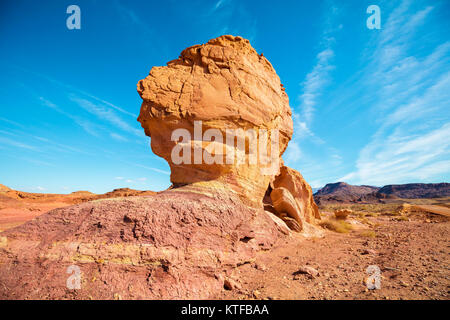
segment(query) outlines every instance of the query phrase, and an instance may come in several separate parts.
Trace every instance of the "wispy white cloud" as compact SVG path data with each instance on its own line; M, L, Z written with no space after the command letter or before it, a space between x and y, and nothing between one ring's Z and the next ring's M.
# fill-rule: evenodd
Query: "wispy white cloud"
M39 97L40 102L44 105L60 113L65 114L67 114L55 104L52 102L48 100L43 97Z
M333 59L335 55L334 47L336 43L336 35L344 26L339 22L339 16L342 15L342 10L331 1L326 2L326 12L323 24L323 30L320 42L320 49L316 56L315 64L311 71L306 75L305 79L302 83L302 93L299 98L302 120L305 124L305 126L310 126L310 124L313 119L315 108L327 85L331 80L331 71L335 69L333 63Z
M289 146L289 147L286 151L283 157L287 164L288 163L294 163L300 160L302 155L299 143L296 141L290 141Z
M115 111L116 108L110 108L111 104L100 99L89 100L72 93L68 93L69 99L77 105L89 113L96 116L100 121L108 123L128 133L141 137L145 136L142 131L133 127L117 113ZM40 103L71 119L88 133L99 138L101 131L105 131L107 129L102 125L79 115L73 115L72 113L65 111L60 107L51 101L43 97L39 97ZM110 133L109 135L114 139L120 141L127 141L128 139L117 133Z
M426 54L416 50L420 40L415 40L423 25L433 11L433 7L429 6L418 10L412 9L410 1L403 1L389 16L382 32L376 40L370 61L364 71L365 77L360 80L358 86L370 92L376 98L371 111L378 116L378 128L369 141L362 149L356 162L356 169L340 179L353 183L362 183L379 185L417 181L443 180L444 175L450 174L450 167L446 166L450 153L450 110L449 106L450 96L450 42L443 42ZM362 97L359 102L363 102L366 97Z
M206 11L206 16L211 16L211 15L224 17L228 17L230 16L235 4L230 0L219 0L214 3L213 1Z
M357 162L357 171L351 173L341 178L342 181L356 181L360 183L379 185L394 183L410 182L419 179L425 179L449 172L450 167L445 165L450 154L450 123L422 135L404 136L403 134L396 132L386 138L374 140L363 149Z
M15 136L15 134L11 132L3 130L0 130L0 133L4 135Z
M38 98L42 105L46 106L71 119L86 132L91 135L96 137L100 137L102 132L109 131L105 126L108 123L130 134L143 138L145 137L144 133L140 130L128 124L129 118L124 119L121 115L132 118L134 123L137 116L133 113L126 110L110 102L84 91L39 73L30 72L48 81L54 85L61 88L67 97L77 105L96 117L99 121L94 122L78 113L74 114L67 111L63 108L46 98L39 96ZM118 141L127 141L127 138L117 133L107 133L109 136ZM28 70L22 70L28 72Z
M44 166L55 167L55 164L45 161L43 161L31 158L21 158L21 160L29 162L35 164L39 166Z
M37 147L27 144L21 142L16 140L0 136L0 143L1 143L14 147L36 151L40 151L39 150Z
M125 5L120 1L119 0L115 0L113 3L113 7L115 8L117 12L120 16L128 25L132 25L138 27L140 32L142 32L147 35L152 35L153 31L147 23L142 19L141 18L137 12L131 8Z
M129 140L121 135L117 134L118 133L111 132L110 135L112 138L118 141L123 142L128 142Z
M307 75L305 80L303 83L303 92L300 97L301 102L300 107L303 120L305 124L309 123L312 121L314 110L321 92L329 81L329 73L335 67L331 64L331 60L334 56L334 51L328 47L317 54L317 62L312 71Z
M96 101L114 109L119 112L124 114L130 116L135 119L137 118L137 115L134 113L127 111L120 107L110 102L100 98L96 96L79 89L75 89L74 91L77 91L83 95L89 98L96 100ZM69 87L73 89L74 89L74 87L70 86Z
M41 153L52 154L56 151L59 152L69 153L73 153L90 154L90 153L80 149L67 144L57 142L51 139L30 133L23 130L9 129L9 131L1 130L0 131L1 134L10 136L12 138L3 138L0 142L11 146L29 150L32 151ZM21 160L27 160L28 162L39 163L34 160L25 158L21 158ZM44 162L40 163L46 165L51 165L51 164Z
M65 111L54 103L49 100L44 98L45 97L39 97L39 102L40 100L41 104L52 109L61 114L71 119L84 130L84 131L93 136L98 137L100 136L99 131L103 129L98 125L88 120L77 115L74 115L70 113Z
M133 178L115 177L116 180L119 180L129 184L142 184L146 182L147 181L147 177Z
M116 113L105 105L101 103L94 103L94 102L77 96L72 94L68 97L79 106L88 112L96 116L100 120L108 122L118 128L127 132L135 135L141 137L145 136L144 135L141 130L136 129L131 126Z
M80 153L89 154L83 150L81 150L70 145L59 143L47 138L39 136L32 136L33 138L42 142L48 147L52 147L51 148L60 152Z
M213 11L215 11L221 8L228 0L218 0L215 4L213 8Z
M22 72L28 73L47 81L53 85L60 88L64 90L65 93L77 94L77 95L92 99L113 109L121 113L136 119L137 115L122 108L113 103L74 86L66 83L64 83L49 76L48 75L26 69L16 65L12 65L13 68ZM45 103L45 99L38 95L38 99L43 99L42 102ZM54 107L57 106L51 103L47 107ZM31 91L34 89L26 87ZM32 93L36 95L33 91Z
M99 125L81 117L75 116L71 117L75 122L77 124L86 132L91 135L96 137L100 137L100 131L104 129L99 126Z
M287 164L293 165L301 159L302 152L300 147L302 140L306 138L316 144L322 145L326 142L318 136L310 129L314 118L315 109L323 93L327 86L331 81L331 71L335 68L332 62L335 55L333 48L335 41L334 35L338 31L342 29L342 24L337 23L337 18L340 13L339 9L331 3L329 3L323 24L323 30L320 41L320 49L315 58L315 63L310 72L306 75L304 80L301 84L301 94L299 98L300 103L298 107L293 109L292 115L294 128L294 134L284 155Z
M135 164L135 166L143 168L156 172L161 173L165 175L170 175L170 172L168 171L163 170L156 168L143 165L139 164Z
M212 2L205 8L204 3L196 11L197 19L201 19L204 24L207 24L211 33L210 37L215 37L226 34L239 35L247 39L254 45L258 34L258 21L252 10L248 10L248 3L242 1L224 0L217 0L219 1Z
M0 117L0 121L2 121L13 125L19 127L23 129L24 128L26 128L23 125L17 122L6 118Z

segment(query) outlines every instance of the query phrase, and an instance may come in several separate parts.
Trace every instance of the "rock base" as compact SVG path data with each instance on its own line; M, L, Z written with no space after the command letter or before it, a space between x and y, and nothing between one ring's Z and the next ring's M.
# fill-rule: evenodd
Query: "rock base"
M240 264L251 262L257 252L261 250L268 250L280 240L290 236L290 232L267 212L250 208L244 205L234 196L223 193L210 196L179 189L164 191L154 196L118 198L93 201L69 207L53 210L19 227L0 233L0 299L206 299L216 295L223 289L227 272ZM67 273L70 266L78 267L81 273L80 290L67 288L67 281L75 276L73 267Z

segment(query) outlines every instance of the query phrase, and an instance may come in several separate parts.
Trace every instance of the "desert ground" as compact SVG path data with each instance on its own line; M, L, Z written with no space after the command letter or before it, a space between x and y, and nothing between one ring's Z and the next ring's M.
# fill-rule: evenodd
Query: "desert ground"
M139 195L151 195L155 193L151 191L140 191L127 188L116 189L110 192L103 194L95 194L88 191L79 191L68 194L56 194L34 193L25 192L14 190L4 185L0 184L0 232L20 225L53 209L66 207L75 204L92 200L110 198L123 197Z
M450 288L449 252L450 242L450 197L439 199L397 199L386 203L370 204L329 204L319 207L322 218L320 224L324 231L324 236L317 238L312 237L308 238L294 233L295 241L287 240L271 250L259 252L254 260L235 267L230 277L231 281L215 299L442 299L447 300ZM82 192L66 195L23 194L17 197L18 190L6 192L0 197L0 231L11 229L53 209L104 197L122 197L142 193L134 190L124 189L100 196L86 192ZM369 265L379 266L381 273L381 289L368 290L365 279L370 275L365 271ZM334 211L342 208L351 209L352 213L344 220L334 218Z
M397 200L393 203L381 204L336 204L321 208L322 226L329 228L323 238L302 239L299 246L291 242L268 253L261 253L253 264L243 265L236 269L236 277L243 280L238 284L240 290L225 291L220 298L257 299L448 299L450 287L449 254L450 211L448 198L442 199L411 199ZM381 273L381 289L367 290L366 279L369 275L365 271L369 265L379 266ZM333 209L352 208L353 212L345 221L340 221L333 218ZM305 267L313 267L313 272L309 273ZM418 204L411 206L400 203Z

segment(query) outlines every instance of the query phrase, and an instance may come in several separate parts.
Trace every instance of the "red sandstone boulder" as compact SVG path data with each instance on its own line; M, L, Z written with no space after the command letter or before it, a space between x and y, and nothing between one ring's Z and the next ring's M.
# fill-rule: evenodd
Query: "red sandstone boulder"
M213 297L223 289L227 273L239 264L251 261L259 250L268 249L285 236L282 230L265 211L248 208L236 197L225 194L217 194L213 197L189 192L167 191L153 196L133 197L99 200L51 211L23 225L0 234L0 299L113 299L117 294L124 299L204 299ZM70 266L77 266L81 273L80 290L70 289L65 285L70 275L66 272Z

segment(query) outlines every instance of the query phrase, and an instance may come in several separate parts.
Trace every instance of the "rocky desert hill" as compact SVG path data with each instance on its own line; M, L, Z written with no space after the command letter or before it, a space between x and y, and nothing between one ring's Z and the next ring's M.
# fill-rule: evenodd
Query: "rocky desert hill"
M236 280L233 272L238 266L253 262L257 254L287 243L297 245L306 237L321 237L324 231L317 226L321 218L313 197L311 188L297 171L284 166L281 157L294 131L288 97L272 65L262 54L258 54L244 38L226 35L183 50L178 58L169 62L163 67L153 67L149 75L138 83L137 89L143 101L138 119L147 135L151 137L151 147L154 153L164 158L171 168L171 188L156 195L108 199L97 199L48 212L18 227L0 233L0 299L104 299L125 298L142 299L207 298L218 297L224 288L235 288ZM68 272L78 267L82 276L79 290L67 287ZM259 148L270 150L262 163L254 163L252 138L258 138ZM197 159L198 154L213 158L232 155L231 161L206 163ZM196 136L199 121L204 132L213 133L214 139L204 140ZM227 135L229 130L235 130L237 143L218 139ZM194 137L193 141L172 139L175 131ZM173 150L181 150L182 161L173 158Z
M396 185L387 185L380 188L378 187L364 185L360 186L350 185L344 182L337 182L328 184L314 194L314 198L317 204L336 203L379 203L387 200L404 199L418 199L441 198L450 197L450 183L415 183Z
M118 188L104 194L97 194L87 191L76 191L69 194L36 193L33 193L15 190L0 184L0 196L21 201L47 202L64 202L69 204L73 204L88 201L99 199L108 198L132 196L143 195L151 195L156 193L152 191L144 191L127 188Z
M316 202L319 203L326 201L331 202L329 201L341 202L356 201L364 195L376 192L379 188L374 186L360 185L362 186L351 185L344 182L339 182L335 183L330 183L326 185L315 193L314 196Z
M435 198L450 197L450 183L412 183L408 184L392 185L387 185L379 189L377 193L395 197L400 198L411 199L416 198Z

